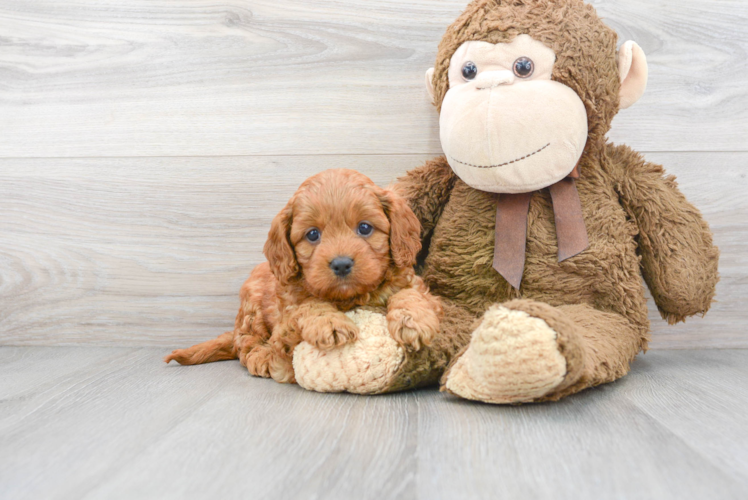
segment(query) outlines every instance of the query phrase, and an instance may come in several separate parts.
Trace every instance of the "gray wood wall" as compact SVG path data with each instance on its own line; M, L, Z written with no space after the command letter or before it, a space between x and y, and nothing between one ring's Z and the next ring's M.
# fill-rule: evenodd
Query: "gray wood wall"
M424 71L433 64L438 39L466 4L466 0L226 0L218 3L205 0L3 0L0 4L0 345L76 344L177 346L204 340L232 327L239 286L257 262L270 220L302 180L314 172L333 167L355 168L383 184L440 152L436 114L423 89ZM723 255L717 301L709 315L669 328L653 312L654 348L748 347L744 324L748 319L748 5L745 0L597 0L592 3L623 40L634 39L645 49L650 65L650 88L638 104L617 116L610 137L614 142L627 142L679 177L683 191L700 207L713 228Z

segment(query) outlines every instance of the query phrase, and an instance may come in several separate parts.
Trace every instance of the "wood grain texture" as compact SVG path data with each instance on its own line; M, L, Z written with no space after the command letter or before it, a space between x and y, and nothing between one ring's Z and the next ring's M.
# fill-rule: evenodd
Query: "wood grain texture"
M426 160L427 156L294 156L270 157L74 159L0 159L0 345L84 344L184 346L211 338L233 326L241 283L262 257L261 252L271 220L305 177L327 168L347 167L359 170L383 185ZM744 188L748 171L748 153L669 153L648 155L651 161L662 163L679 178L682 190L704 212L722 251L717 299L709 315L670 328L652 308L654 336L652 348L748 347L745 304L748 299L748 202Z
M0 11L0 157L56 157L329 154L439 154L437 115L427 99L423 84L425 70L434 64L437 44L445 29L466 5L466 0L316 0L229 0L218 3L202 0L82 0L3 0ZM644 151L746 151L748 130L748 3L742 0L670 0L653 3L648 0L597 0L592 3L622 38L635 38L649 56L651 85L640 103L617 116L611 138Z
M455 399L427 399L419 408L419 472L433 481L424 483L423 498L663 498L743 498L748 482L744 465L748 440L748 427L740 421L747 395L738 382L747 372L744 365L748 351L662 351L649 353L635 361L631 374L615 383L598 387L553 404L498 408Z
M0 338L2 343L40 344L55 343L153 344L170 345L208 338L232 327L238 304L238 290L254 266L265 259L261 253L271 220L307 176L328 168L353 167L385 185L427 157L329 157L217 157L191 158L0 160Z
M631 374L615 383L588 390L557 403L517 406L494 406L467 402L431 389L376 397L319 394L249 376L237 361L190 367L166 366L160 363L161 349L1 347L0 356L0 497L13 499L224 498L436 499L471 498L595 499L648 498L688 500L708 498L743 499L748 487L748 428L743 417L748 409L748 392L741 382L748 374L748 350L653 351L638 359Z

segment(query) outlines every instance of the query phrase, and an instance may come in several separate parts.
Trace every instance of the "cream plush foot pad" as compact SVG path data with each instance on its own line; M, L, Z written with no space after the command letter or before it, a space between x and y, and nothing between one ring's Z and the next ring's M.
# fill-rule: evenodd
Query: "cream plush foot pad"
M469 347L450 370L446 383L447 390L463 398L493 403L513 403L526 402L543 396L560 385L566 375L566 360L558 350L555 331L543 320L531 316L524 312L498 306L488 310L478 328L473 333Z
M293 365L297 383L305 389L320 392L348 392L360 394L368 394L375 393L387 388L405 359L404 349L389 335L386 319L384 315L364 310L356 310L346 313L360 329L358 338L355 342L327 351L319 350L304 341L294 349Z

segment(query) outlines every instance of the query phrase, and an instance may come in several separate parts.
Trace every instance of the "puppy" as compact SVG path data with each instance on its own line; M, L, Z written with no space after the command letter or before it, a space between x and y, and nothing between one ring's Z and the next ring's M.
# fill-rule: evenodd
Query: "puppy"
M175 350L163 360L188 365L238 358L252 375L272 378L280 382L295 382L292 364L294 348L304 340L324 351L356 340L358 328L344 313L358 306L385 310L391 336L406 348L417 350L423 345L428 345L439 327L442 309L438 299L432 295L413 269L420 247L420 224L406 202L392 190L379 188L368 177L349 169L324 171L306 180L272 222L264 250L267 262L257 266L242 287L240 294L241 302L234 329L213 340L185 349Z

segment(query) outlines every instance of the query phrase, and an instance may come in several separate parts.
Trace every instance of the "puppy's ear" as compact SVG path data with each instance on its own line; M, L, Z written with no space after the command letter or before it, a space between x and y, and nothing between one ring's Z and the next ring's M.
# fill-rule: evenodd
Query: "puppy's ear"
M383 189L379 196L386 213L390 221L390 251L396 266L402 268L414 266L417 255L421 248L421 243L420 239L421 227L419 220L403 198L392 189Z
M299 267L290 240L290 233L293 214L293 198L273 219L263 251L268 261L272 272L281 284L288 284L299 272Z

